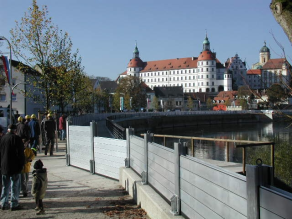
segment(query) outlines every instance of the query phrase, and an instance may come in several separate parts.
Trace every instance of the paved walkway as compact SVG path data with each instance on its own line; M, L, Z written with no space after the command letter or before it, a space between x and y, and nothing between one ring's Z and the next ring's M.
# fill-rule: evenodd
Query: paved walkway
M46 156L42 153L35 158L43 161L45 168L47 168L49 183L46 195L43 201L46 213L45 215L36 216L34 200L31 195L23 199L21 193L20 203L23 207L22 210L10 212L10 210L2 211L0 209L0 218L19 218L23 219L28 218L68 218L72 219L89 218L148 218L143 210L136 206L135 204L122 187L120 186L118 181L97 175L93 175L86 171L70 166L66 166L65 151L65 142L59 142L59 152L55 152L53 156Z

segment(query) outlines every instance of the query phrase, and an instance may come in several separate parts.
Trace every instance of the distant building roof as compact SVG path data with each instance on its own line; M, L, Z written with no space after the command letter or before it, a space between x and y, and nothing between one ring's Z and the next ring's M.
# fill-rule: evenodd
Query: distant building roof
M163 98L170 98L181 97L182 99L183 95L183 87L181 86L176 86L172 87L154 87L155 96Z
M277 59L270 59L263 65L263 69L282 69L283 63L287 60L284 58L281 58Z
M144 62L143 69L140 71L143 72L160 71L169 70L173 70L197 68L197 64L198 58L196 57L189 57L187 58L181 58L162 60L152 61ZM215 58L214 60L216 60L216 67L219 68L224 68L224 66L220 62L219 60ZM127 73L125 72L124 72L120 75L124 75Z
M261 69L251 69L247 71L247 75L261 75Z
M98 82L100 83L100 89L105 91L105 90L109 93L115 93L117 87L117 83L114 81L102 81Z

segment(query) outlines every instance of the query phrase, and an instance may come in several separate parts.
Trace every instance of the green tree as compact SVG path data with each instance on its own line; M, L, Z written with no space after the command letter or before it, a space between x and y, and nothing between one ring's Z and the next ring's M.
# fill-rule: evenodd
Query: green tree
M239 87L238 90L238 97L243 98L251 95L252 93L252 92L248 86L246 85Z
M190 111L193 109L194 102L193 101L191 97L192 96L188 96L187 107Z
M276 103L285 101L287 98L288 97L286 92L284 88L279 84L273 84L267 91L266 93L268 97L269 101L270 102L274 104Z
M213 105L213 100L210 98L208 98L206 102L207 108L209 109L213 109L214 103Z
M119 110L120 112L120 95L119 91L116 91L113 96L113 101L112 106L113 104L113 109L118 112Z
M143 82L137 77L132 76L128 76L123 78L119 81L119 83L117 88L117 92L126 96L131 97L131 101L132 109L138 110L142 107L146 107L147 104L146 99L147 98L146 93Z
M36 91L41 92L44 101L45 109L47 110L53 105L60 104L62 109L62 110L69 100L72 100L72 88L77 85L79 88L82 81L78 80L78 83L75 83L77 79L83 78L83 68L81 65L81 60L78 56L78 52L72 53L72 43L68 34L61 31L53 24L51 19L49 16L47 7L43 6L40 10L36 0L33 0L32 5L24 15L21 20L21 22L16 21L16 27L9 32L12 34L11 43L15 56L25 64L19 67L21 71L25 71L26 68L31 68L39 72L26 79L26 83L31 84L33 89L27 91L28 95L32 95ZM76 74L81 74L77 76Z
M153 110L154 108L157 112L159 108L158 98L155 96L154 96L152 102L152 104Z
M124 104L126 109L129 110L131 109L131 98L129 93L126 93L124 97Z
M242 111L243 110L249 109L248 108L247 100L243 99L240 99L240 106L242 107Z

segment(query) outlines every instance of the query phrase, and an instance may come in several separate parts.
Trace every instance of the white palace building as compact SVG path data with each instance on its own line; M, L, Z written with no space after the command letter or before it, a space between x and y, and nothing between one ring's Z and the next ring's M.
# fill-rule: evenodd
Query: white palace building
M183 93L205 92L209 92L232 91L234 84L239 87L243 83L241 79L243 75L246 75L246 68L245 63L241 61L237 54L232 58L227 60L227 69L216 57L216 53L211 51L210 47L210 43L207 36L203 42L203 49L198 57L181 58L143 62L139 56L139 51L136 45L132 58L129 63L126 71L120 74L119 78L125 77L130 75L138 77L152 89L155 87L164 87L183 86Z

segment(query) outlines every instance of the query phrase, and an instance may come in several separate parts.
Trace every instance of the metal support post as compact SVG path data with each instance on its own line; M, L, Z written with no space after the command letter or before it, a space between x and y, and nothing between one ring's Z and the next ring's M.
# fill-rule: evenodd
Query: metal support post
M67 166L70 166L70 151L69 136L70 138L69 133L70 118L69 116L66 120L66 162Z
M95 121L91 121L93 122L90 122L91 132L91 153L90 168L90 173L94 174L95 172L95 166L94 151L94 139L96 126L96 122Z
M131 128L127 128L126 131L126 148L127 156L125 160L125 166L126 168L130 168L130 136L132 135L133 131L133 129Z
M180 156L182 151L182 143L180 142L178 143L174 143L174 147L175 165L174 174L175 180L174 178L175 186L175 194L172 196L171 201L171 213L174 215L179 215L180 213L181 208L180 191Z
M142 184L144 185L148 184L148 143L150 138L150 134L148 132L144 134L144 170L141 175L142 175Z
M273 173L272 167L266 165L262 165L262 163L261 159L257 159L257 166L253 165L246 165L246 176L247 204L247 218L252 219L260 219L260 199L259 188L260 186L264 186L271 185L271 184L273 180L272 171Z

